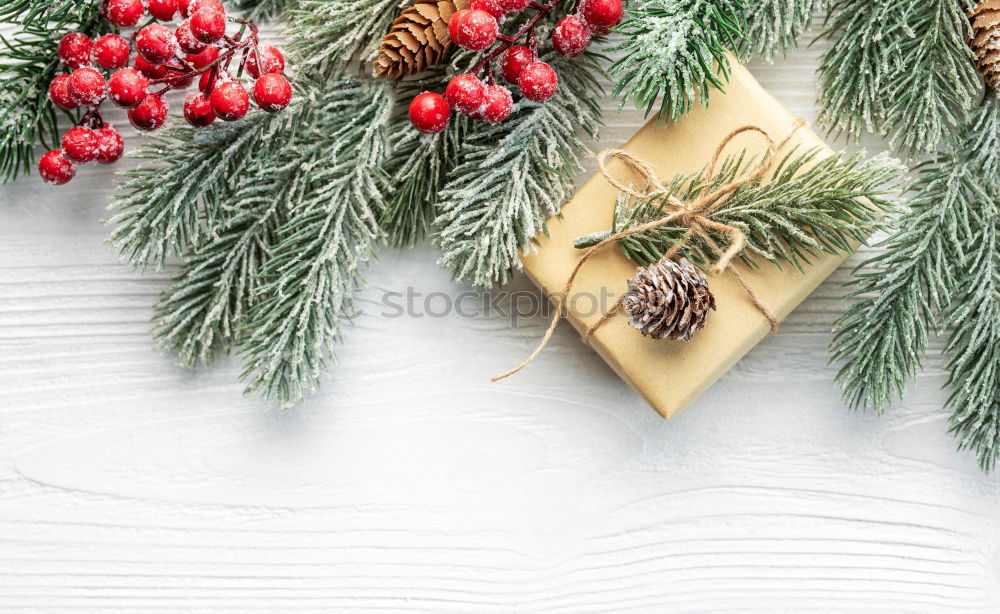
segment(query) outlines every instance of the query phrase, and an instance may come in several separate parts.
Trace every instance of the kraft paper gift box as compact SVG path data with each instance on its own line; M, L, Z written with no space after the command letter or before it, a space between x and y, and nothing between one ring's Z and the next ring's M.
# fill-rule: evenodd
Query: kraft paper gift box
M593 334L589 342L601 357L666 419L675 415L694 400L771 332L767 320L752 304L732 274L707 275L719 309L708 316L707 325L689 341L652 340L630 326L625 316L618 314ZM786 134L797 118L760 86L748 70L734 62L731 79L724 92L713 91L709 106L698 105L692 113L674 123L658 123L654 117L622 148L650 163L664 182L677 174L698 171L706 167L716 148L731 131L747 124L759 125L777 140ZM548 235L537 236L537 251L521 259L527 276L551 297L560 296L570 273L585 251L573 247L574 238L610 229L618 191L599 173L588 180L563 208L560 216L548 220ZM755 270L736 262L746 280L773 315L781 321L838 268L848 255L819 255L801 272L793 266L778 267L765 261ZM588 260L579 273L567 302L572 305L574 296L584 295L581 305L594 303L592 297L619 296L627 290L627 281L635 275L637 265L611 245ZM824 152L833 153L809 127L800 128L779 152L779 158L797 145L802 148L820 147ZM744 133L733 141L723 156L745 149L752 154L763 154L768 146L760 134ZM579 314L570 309L567 318L581 334L601 318L600 310ZM637 182L639 178L616 159L608 167L620 180Z

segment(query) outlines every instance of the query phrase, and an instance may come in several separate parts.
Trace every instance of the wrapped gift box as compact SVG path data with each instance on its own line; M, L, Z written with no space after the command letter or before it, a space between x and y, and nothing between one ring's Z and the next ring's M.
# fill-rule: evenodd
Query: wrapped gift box
M719 308L709 316L707 326L688 342L658 341L643 336L629 325L625 316L614 317L591 337L591 345L616 372L629 383L665 418L670 418L692 402L770 332L769 324L750 302L731 273L708 277ZM747 70L734 62L732 77L725 92L713 92L709 106L698 105L692 113L675 123L660 124L653 117L623 148L649 162L663 179L700 170L708 163L717 145L733 130L750 123L762 127L777 140L786 134L797 118L764 89ZM529 278L552 298L562 292L566 281L583 252L573 247L575 237L609 229L618 193L600 173L589 179L563 208L561 216L548 220L548 236L537 236L538 250L522 259ZM780 269L765 261L754 271L738 264L745 278L771 312L781 321L847 259L847 255L821 255L801 272L791 265ZM571 310L567 318L581 333L600 319L599 309L583 314L584 304L593 305L593 297L622 295L637 266L611 246L590 259L579 274L568 301L580 294L581 314ZM759 134L746 133L739 136L726 151L764 153L766 142ZM815 147L833 153L813 131L801 127L778 155L794 146ZM633 177L617 159L608 166L619 178Z

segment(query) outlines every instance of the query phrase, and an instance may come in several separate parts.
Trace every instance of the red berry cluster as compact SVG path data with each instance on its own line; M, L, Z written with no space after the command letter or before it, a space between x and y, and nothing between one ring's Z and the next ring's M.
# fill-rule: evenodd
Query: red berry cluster
M551 66L539 60L535 38L535 28L538 22L564 0L555 0L545 5L529 0L470 0L469 7L453 14L448 23L449 38L457 45L467 49L481 51L487 50L499 40L500 44L485 54L471 72L454 76L446 87L444 95L426 91L414 98L409 109L410 121L422 133L438 133L446 128L453 109L472 118L494 123L502 122L509 116L512 108L512 95L509 89L495 84L492 63L497 59L503 78L510 84L517 85L524 97L533 101L545 101L553 95L558 85L558 78ZM575 13L563 18L552 32L553 48L562 56L577 57L585 51L593 35L605 34L622 20L623 9L621 0L581 0ZM530 7L538 12L515 35L509 36L500 35L499 22L509 13L522 11ZM522 38L526 40L527 45L516 45Z
M46 182L63 185L74 177L77 164L95 161L106 164L116 162L123 154L123 139L117 130L104 122L98 108L106 98L128 111L129 122L140 132L156 131L165 123L168 107L163 97L168 91L186 88L198 77L198 90L188 94L183 107L184 118L193 126L204 127L216 120L235 121L246 115L251 105L247 86L240 80L245 70L254 81L250 89L257 106L267 112L279 112L290 103L293 88L284 75L284 56L273 46L260 43L255 22L229 18L220 0L146 0L102 0L101 11L107 21L122 28L140 27L127 39L112 33L93 40L81 33L69 33L61 39L56 53L71 73L59 75L49 86L50 100L61 109L89 108L77 125L66 132L59 149L50 151L39 160L39 173ZM229 21L240 25L239 31L231 36L226 34ZM173 29L157 22L178 22ZM137 52L130 67L129 62L133 46ZM148 10L150 20L139 27Z

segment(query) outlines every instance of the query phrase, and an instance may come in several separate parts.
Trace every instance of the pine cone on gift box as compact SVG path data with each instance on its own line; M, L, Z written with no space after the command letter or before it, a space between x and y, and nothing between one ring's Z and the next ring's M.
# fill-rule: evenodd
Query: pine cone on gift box
M706 276L683 257L678 264L665 258L648 266L637 268L636 277L628 282L628 290L623 299L623 305L628 315L630 325L657 340L665 338L683 341L690 340L697 331L704 327L710 310L716 309L715 299L709 288Z
M976 57L978 68L988 84L999 97L1000 95L1000 0L982 0L971 12L969 16L972 21L973 35L970 44Z
M412 6L404 10L393 23L388 34L384 38L374 63L374 76L395 78L419 73L443 61L454 46L448 35L448 22L452 14L467 7L467 0L416 0Z

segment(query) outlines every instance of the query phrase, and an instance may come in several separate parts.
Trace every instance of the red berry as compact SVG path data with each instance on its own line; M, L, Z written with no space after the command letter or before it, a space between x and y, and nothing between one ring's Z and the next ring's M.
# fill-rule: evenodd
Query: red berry
M249 109L249 96L243 85L237 81L227 81L222 83L218 83L214 86L210 95L210 101L213 109L218 117L225 121L234 121L244 117Z
M506 51L501 58L500 66L503 77L508 83L517 84L520 73L526 66L534 61L534 57L532 52L527 46L513 46Z
M49 96L52 102L60 108L68 110L76 108L77 104L70 95L68 89L68 83L71 76L63 74L56 77L51 83L49 89Z
M623 9L621 0L582 0L582 3L578 11L588 26L596 32L601 34L606 33L612 28L621 22L623 14Z
M92 68L85 67L76 69L69 75L68 86L68 92L73 101L82 106L96 106L104 99L106 83L100 72Z
M152 64L164 64L173 56L177 48L177 42L172 31L164 25L157 23L153 23L144 27L137 33L135 41L138 52L143 58Z
M216 117L208 96L200 92L193 92L189 93L185 101L183 111L184 116L190 125L197 127L204 127L210 125Z
M147 97L149 82L143 74L132 68L122 68L114 73L109 80L108 87L109 97L114 104L126 108L134 108L144 101Z
M449 36L454 43L461 47L472 50L483 50L491 46L496 40L498 33L498 26L496 18L488 12L481 10L464 9L453 14L449 22Z
M110 70L120 68L128 64L130 53L129 43L122 37L114 34L107 34L97 39L94 44L93 49L93 56L96 63L103 68Z
M530 100L537 101L544 101L551 97L555 92L558 80L555 71L547 64L543 62L533 62L524 68L519 77L518 82L523 95Z
M187 62L189 63L197 69L205 68L219 57L219 48L214 46L209 46L199 53L195 54L188 54L186 57Z
M190 16L189 8L190 0L177 0L177 7L180 14L181 18L186 18Z
M560 20L552 34L553 46L559 54L569 57L577 57L585 51L590 41L591 34L585 22L579 17L575 15L569 15Z
M178 4L177 0L148 0L148 10L151 15L158 20L163 21L172 21L178 12Z
M181 50L188 54L198 54L209 46L197 39L191 29L190 24L190 20L185 20L178 25L175 31L175 37Z
M500 5L508 12L520 12L526 9L531 2L531 0L499 0Z
M144 8L141 0L106 0L102 5L102 11L105 18L110 22L120 27L130 28L138 24L144 13Z
M414 98L409 107L409 117L413 126L419 131L426 134L440 133L447 127L451 114L449 105L441 95L431 92L423 92Z
M166 76L167 71L165 66L161 64L153 64L144 59L141 55L136 55L134 62L134 67L138 70L145 76L150 79L160 79Z
M487 88L485 103L479 113L479 118L494 124L504 121L510 115L513 103L511 91L503 86L492 85Z
M43 180L47 183L54 185L61 185L66 183L72 179L75 175L76 171L75 165L63 155L60 150L51 150L42 156L38 164L38 170Z
M283 75L276 73L266 73L256 80L253 90L254 100L262 110L269 112L277 112L288 106L292 96L292 89L289 82Z
M94 131L90 129L78 126L70 129L66 132L62 139L61 144L64 156L70 160L77 163L85 163L90 162L96 159L98 153L99 141L98 137Z
M485 100L486 88L482 81L473 75L473 74L458 74L450 80L446 88L444 96L451 107L464 114L469 114L473 113L482 106Z
M57 48L57 54L61 61L71 69L76 69L90 64L91 52L93 44L90 38L81 33L75 32L67 34L61 38Z
M497 20L506 14L506 9L501 4L501 0L470 0L468 4L468 8L476 10L482 10L487 12L494 16Z
M226 13L210 8L201 8L194 12L190 19L190 27L195 38L204 43L209 44L214 43L219 40L225 35L226 27Z
M283 73L285 64L283 56L277 48L267 44L260 44L255 51L251 51L246 66L249 73L252 77L256 78L263 74L272 73ZM261 53L258 68L257 51Z
M112 164L120 159L124 151L124 142L120 133L111 125L105 124L103 127L96 130L99 143L97 153L96 161L101 164Z
M202 92L209 93L217 82L221 82L216 75L213 75L213 70L208 70L210 71L203 72L200 78L198 87Z
M152 95L148 95L139 106L128 111L128 116L131 123L136 129L145 132L154 131L162 127L166 119L168 110L167 105L160 96Z

